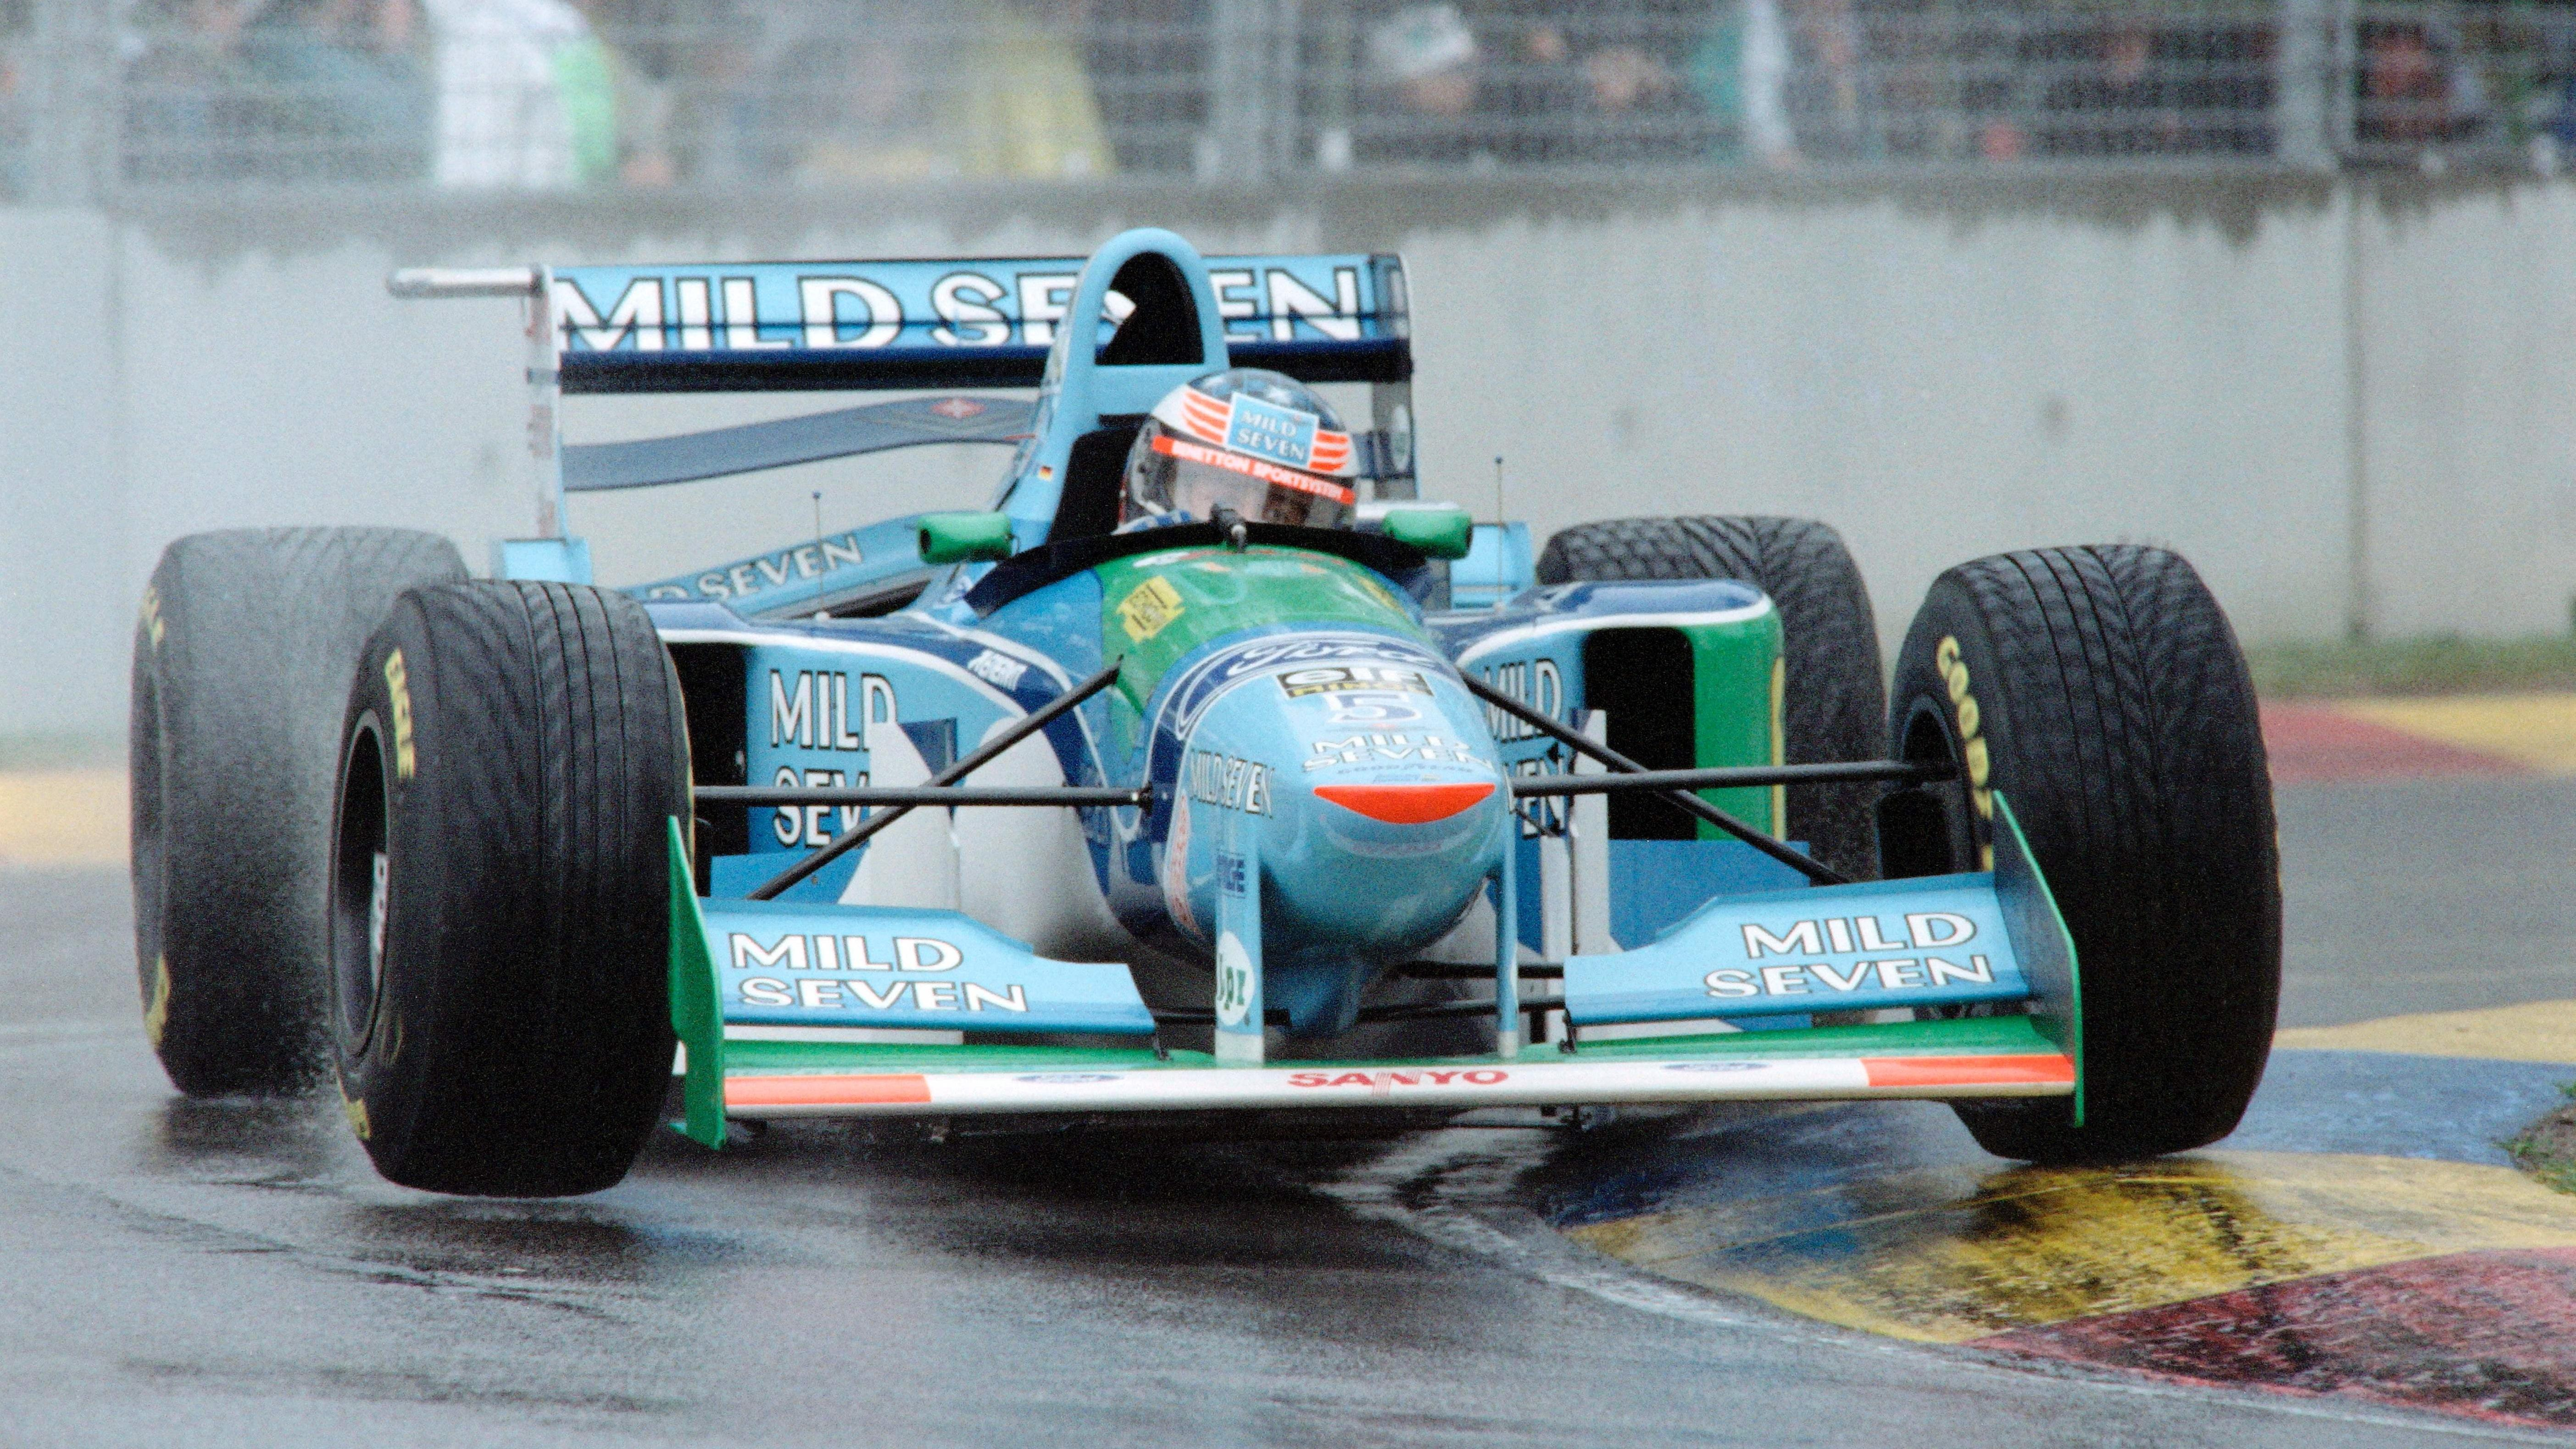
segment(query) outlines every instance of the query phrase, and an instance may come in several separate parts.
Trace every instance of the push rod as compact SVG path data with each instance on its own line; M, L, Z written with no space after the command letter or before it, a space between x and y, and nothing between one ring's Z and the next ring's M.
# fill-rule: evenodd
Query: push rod
M1852 884L1850 879L1832 868L1799 853L1684 789L1667 789L1663 798L1822 885ZM1640 763L1593 741L1462 672L1458 678L1477 697L1617 772L1633 775L1650 773Z
M1518 797L1559 796L1639 790L1689 790L1853 781L1899 781L1918 783L1954 778L1955 771L1945 764L1925 764L1895 761L1860 761L1794 765L1659 771L1608 775L1555 774L1515 777L1511 782L1512 793Z
M1115 661L1059 697L1015 723L980 748L936 774L929 783L933 787L949 785L1013 747L1117 680L1124 659ZM749 893L748 899L771 900L897 821L917 806L898 805L855 826Z
M800 806L1004 806L1033 807L1142 806L1152 803L1152 791L1147 788L1084 787L799 787L713 786L696 788L694 795L699 805L769 807Z

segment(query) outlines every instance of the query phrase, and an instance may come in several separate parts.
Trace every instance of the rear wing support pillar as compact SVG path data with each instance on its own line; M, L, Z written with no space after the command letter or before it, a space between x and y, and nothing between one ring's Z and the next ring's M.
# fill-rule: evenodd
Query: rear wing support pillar
M531 269L532 283L526 307L527 368L530 408L527 442L534 466L536 501L536 538L564 539L564 485L560 428L560 376L550 268L539 266Z
M536 525L533 537L496 542L491 566L496 577L588 583L592 576L585 542L568 536L565 524L565 488L560 426L561 383L552 271L544 266L476 269L430 268L400 270L388 277L388 291L397 298L516 297L522 299L526 325L526 373L530 404L527 434Z

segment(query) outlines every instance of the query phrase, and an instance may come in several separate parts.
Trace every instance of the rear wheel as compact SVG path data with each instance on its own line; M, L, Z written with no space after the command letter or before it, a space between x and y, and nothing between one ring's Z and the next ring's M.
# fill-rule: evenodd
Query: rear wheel
M360 650L397 595L416 584L464 577L463 563L450 541L430 533L372 528L230 530L183 537L165 549L146 592L133 653L130 708L131 858L138 962L147 1033L173 1084L189 1095L291 1093L312 1085L326 1059L322 1029L325 878L340 717Z
M1891 874L1990 868L1993 791L2007 796L2072 935L2081 983L2087 1120L2077 1128L2065 1099L1959 1104L1959 1115L1988 1152L2035 1161L2101 1160L2200 1147L2232 1131L2263 1072L2277 1008L2281 950L2278 872L2270 787L2249 674L2227 619L2192 567L2176 554L2138 546L2028 550L1953 567L1935 581L1897 661L1891 719L1893 750L1903 758L1952 761L1961 777L1949 787L1892 794L1886 823Z
M329 900L335 1041L345 1109L379 1171L394 1182L442 1192L549 1197L601 1190L625 1175L661 1108L675 1051L667 998L670 903L667 821L691 818L686 733L677 678L650 620L630 598L562 583L472 582L420 590L403 597L368 646L347 704Z
M1877 758L1885 711L1884 681L1874 615L1862 577L1837 531L1820 522L1795 518L1703 516L1609 520L1575 525L1552 536L1536 565L1539 583L1673 579L1735 579L1760 588L1781 612L1784 672L1782 720L1784 764L1826 763ZM1807 842L1814 856L1857 880L1879 873L1874 814L1877 786L1865 783L1791 786L1787 792L1787 834Z

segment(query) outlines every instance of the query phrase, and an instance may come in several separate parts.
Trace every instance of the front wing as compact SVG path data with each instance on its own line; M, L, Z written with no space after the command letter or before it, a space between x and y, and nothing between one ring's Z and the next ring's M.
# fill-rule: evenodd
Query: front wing
M1859 1013L1891 1004L1872 993L1931 971L1932 956L1842 960L1841 936L1871 937L1853 923L1888 908L1985 980L1911 987L1917 1020L1580 1041L1576 1050L1406 1061L1322 1061L1220 1065L1214 1056L1141 1044L1155 1023L1119 969L1051 962L955 913L857 910L764 903L699 900L676 821L671 823L672 1017L684 1050L687 1136L721 1146L727 1120L1388 1107L1462 1108L1807 1099L2071 1097L2075 1120L2083 1120L2081 995L2072 945L2007 805L1999 799L1994 873L1799 891L1795 925L1767 910L1792 898L1757 896L1715 901L1659 943L1623 957L1569 959L1565 1000L1571 1019L1671 1020L1718 1006L1779 1010L1743 999L1737 978L1831 987ZM887 1040L877 1027L956 1027L1119 1040L1099 1047ZM1824 940L1827 954L1800 967L1760 965L1777 934ZM895 1010L905 979L938 975L939 1010ZM1997 998L1989 982L2009 982L2025 1014L1965 1015L1963 1009ZM1732 948L1754 953L1746 970L1725 966L1693 979ZM997 1007L979 1018L949 1009L972 999ZM911 933L876 941L885 926Z
M1306 1062L1256 1068L1220 1067L1200 1053L973 1046L931 1047L730 1040L723 1045L723 1111L730 1118L868 1117L1223 1109L1539 1106L1737 1100L2066 1096L2074 1091L2075 1063L2023 1016L1606 1042L1559 1060L1472 1058L1410 1062Z

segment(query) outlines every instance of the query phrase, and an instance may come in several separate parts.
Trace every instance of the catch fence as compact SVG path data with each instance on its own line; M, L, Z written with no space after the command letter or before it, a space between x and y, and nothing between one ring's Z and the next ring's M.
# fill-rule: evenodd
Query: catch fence
M1121 175L1247 187L1348 174L2014 171L2415 166L2553 169L2576 142L2576 10L2564 5L2231 3L2141 5L2102 0L1625 0L1596 5L1355 0L136 0L0 0L0 199L61 203L135 194L293 188L559 192L883 187L962 180L1094 185Z

